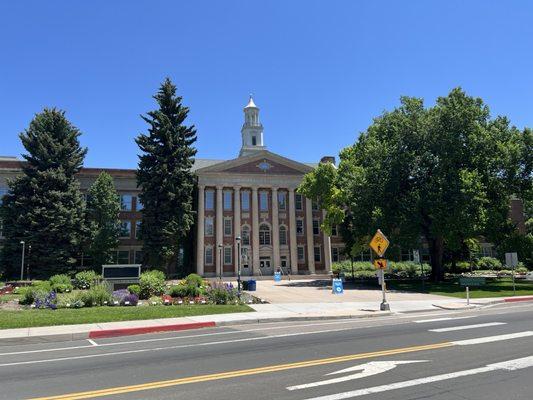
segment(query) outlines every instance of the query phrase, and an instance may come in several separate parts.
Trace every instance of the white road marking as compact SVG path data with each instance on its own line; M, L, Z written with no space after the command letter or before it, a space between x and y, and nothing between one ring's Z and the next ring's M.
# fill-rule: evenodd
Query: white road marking
M91 339L87 339L88 342L91 343L92 346L98 346L98 345L95 341Z
M428 360L410 360L405 361L378 361L370 362L347 368L342 370L327 374L328 375L334 375L349 372L362 371L356 374L353 374L342 377L330 379L327 380L287 387L288 391L304 389L343 382L362 378L386 372L397 367L397 365L415 363L428 362Z
M471 325L467 325L459 326L444 328L433 329L427 330L430 332L434 332L438 333L454 331L473 329L488 327L501 325L505 325L507 323L503 322L494 322L490 323L487 323Z
M492 364L482 367L445 374L431 376L429 377L416 379L384 385L377 386L325 396L311 398L306 400L339 400L363 396L365 395L379 393L432 383L468 376L500 370L511 371L528 368L533 366L533 356L511 360L504 362Z
M533 331L526 331L510 334L506 334L494 336L483 337L471 339L455 341L450 341L455 345L460 345L458 346L467 345L472 345L488 343L499 341L508 340L533 336Z
M468 319L477 317L477 315L472 315L472 316L452 317L447 317L430 319L420 320L416 320L412 322L419 323L428 323L433 322L448 321L453 320Z

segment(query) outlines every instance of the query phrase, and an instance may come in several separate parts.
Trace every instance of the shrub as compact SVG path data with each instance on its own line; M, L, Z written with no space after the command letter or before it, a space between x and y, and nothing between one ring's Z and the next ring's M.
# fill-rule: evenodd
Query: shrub
M216 283L207 291L206 295L209 301L215 304L226 304L234 302L237 297L237 292L231 284L225 284L221 283L217 284Z
M148 304L151 305L161 305L163 302L161 298L162 297L157 296L153 296L148 299Z
M18 289L18 294L20 294L19 303L19 304L24 305L32 305L35 299L34 291L35 293L35 288L31 287L23 287Z
M102 284L97 284L99 285L95 285L88 290L81 293L81 297L80 298L86 307L98 306L102 306L111 301L111 296L106 285Z
M193 273L190 273L185 279L186 284L189 286L193 286L198 287L198 288L203 286L203 280L201 276Z
M164 294L165 284L165 277L163 272L158 270L150 270L142 273L140 277L139 283L140 289L140 298L147 299L152 296L156 296Z
M502 264L498 259L490 257L483 257L478 260L476 264L477 264L478 269L493 270L498 270L502 269Z
M181 298L186 297L188 292L187 290L187 286L183 284L179 284L179 285L172 286L169 291L169 295L174 298Z
M132 284L134 285L129 285L127 288L130 293L139 296L141 291L141 289L139 285L137 284Z
M528 273L528 269L524 266L520 266L516 268L515 271L516 274L526 274Z
M84 271L78 272L75 276L75 284L76 288L81 289L88 289L93 285L100 279L101 279L101 276L96 273L95 271L91 270L86 270L88 271Z
M62 308L81 308L85 305L82 300L83 293L79 292L74 293L69 293L63 294L58 296L57 301L57 307Z
M49 280L52 290L53 290L57 293L62 293L71 291L73 288L70 277L68 275L64 274L59 274L51 277Z
M137 306L138 302L139 299L137 295L133 294L127 294L122 300L121 305L125 306Z
M38 290L46 292L50 292L52 289L52 287L49 281L45 281L37 280L33 282L31 287L35 290Z
M130 294L128 290L126 289L121 289L112 292L112 301L115 301L121 304L124 298Z
M34 302L35 308L42 309L48 308L55 310L57 307L56 303L57 301L57 296L54 291L46 292L39 290L34 292L35 301Z

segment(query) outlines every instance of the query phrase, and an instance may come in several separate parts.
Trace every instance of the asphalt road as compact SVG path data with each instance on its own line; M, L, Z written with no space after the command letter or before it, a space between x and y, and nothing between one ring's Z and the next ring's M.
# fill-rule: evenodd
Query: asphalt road
M363 319L243 325L229 328L217 328L177 333L134 336L99 340L0 347L0 399L75 399L98 398L121 399L309 399L334 400L353 398L389 400L396 399L470 400L533 399L533 304L514 304L466 312L436 312Z

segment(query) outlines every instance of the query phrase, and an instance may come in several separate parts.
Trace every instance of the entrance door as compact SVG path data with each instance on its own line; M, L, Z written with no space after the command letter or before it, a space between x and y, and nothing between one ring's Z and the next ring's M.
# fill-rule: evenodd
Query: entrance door
M271 259L267 257L261 257L260 260L260 268L262 275L266 276L270 275L273 275L273 268L271 264Z

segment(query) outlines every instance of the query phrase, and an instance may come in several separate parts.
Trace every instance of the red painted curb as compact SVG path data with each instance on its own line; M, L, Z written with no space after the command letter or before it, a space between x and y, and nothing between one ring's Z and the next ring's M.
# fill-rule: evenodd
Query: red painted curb
M533 296L529 297L517 298L506 298L505 297L504 302L512 302L529 301L533 301Z
M122 336L143 334L150 333L170 331L178 331L210 327L214 327L216 326L215 322L200 322L196 323L190 323L170 325L128 328L91 331L89 331L89 338L93 339L96 338L102 338Z

